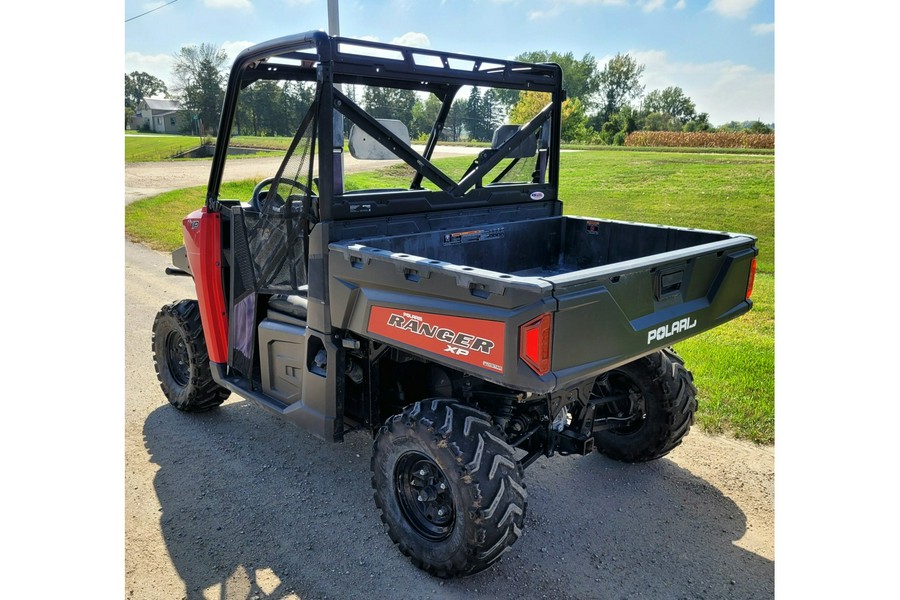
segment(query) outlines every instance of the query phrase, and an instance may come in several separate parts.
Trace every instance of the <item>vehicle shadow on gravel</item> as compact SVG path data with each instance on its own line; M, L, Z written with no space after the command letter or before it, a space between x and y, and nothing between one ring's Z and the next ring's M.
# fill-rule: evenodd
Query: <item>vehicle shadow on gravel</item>
M160 524L169 555L184 583L186 599L236 599L473 598L595 598L599 599L758 598L774 597L774 563L733 544L746 532L746 518L739 508L716 488L666 459L643 465L622 465L599 456L541 459L525 472L529 495L525 534L498 565L471 577L442 582L416 569L394 546L383 531L371 494L369 463L372 439L366 434L349 434L344 444L326 444L245 400L228 400L220 409L197 415L181 413L167 405L150 413L142 430L150 460L159 467L153 482L161 507Z

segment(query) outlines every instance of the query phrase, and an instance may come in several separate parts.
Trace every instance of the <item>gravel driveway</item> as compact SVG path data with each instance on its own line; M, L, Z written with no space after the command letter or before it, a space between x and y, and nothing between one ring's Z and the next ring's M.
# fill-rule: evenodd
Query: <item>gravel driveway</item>
M432 578L412 566L392 544L382 528L371 496L369 462L372 438L352 433L343 444L329 445L234 395L217 410L197 415L179 413L168 405L155 378L150 349L150 332L154 315L164 303L195 296L190 279L164 276L169 256L125 241L125 319L126 353L125 430L125 597L139 599L287 599L294 600L376 598L642 599L713 598L757 599L774 597L774 449L694 432L669 457L644 465L623 465L600 456L541 458L525 472L529 495L525 534L499 564L472 577L447 581ZM126 166L126 202L156 190L204 183L208 161ZM265 165L242 159L251 168Z

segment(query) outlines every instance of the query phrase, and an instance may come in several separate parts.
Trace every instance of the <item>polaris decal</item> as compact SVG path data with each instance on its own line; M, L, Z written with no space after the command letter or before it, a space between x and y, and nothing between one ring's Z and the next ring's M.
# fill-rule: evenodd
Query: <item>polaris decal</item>
M370 311L368 331L375 334L427 351L483 368L502 373L505 327L502 322L403 310L377 306L373 306Z
M659 341L681 332L689 330L693 328L697 325L696 319L692 319L688 317L664 326L648 331L647 345L655 340Z

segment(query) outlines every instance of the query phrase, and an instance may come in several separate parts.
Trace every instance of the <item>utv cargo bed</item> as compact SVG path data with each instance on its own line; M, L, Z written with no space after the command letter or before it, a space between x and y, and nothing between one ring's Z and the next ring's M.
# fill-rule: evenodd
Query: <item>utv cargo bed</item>
M358 334L417 351L427 350L436 361L514 388L549 392L592 377L749 311L748 284L756 251L754 236L568 216L561 216L403 235L366 238L330 244L332 321ZM546 312L553 312L551 365L546 373L536 372L520 354L520 328ZM449 316L457 326L443 329L472 336L488 328L493 344L488 354L464 337L461 348L434 338Z

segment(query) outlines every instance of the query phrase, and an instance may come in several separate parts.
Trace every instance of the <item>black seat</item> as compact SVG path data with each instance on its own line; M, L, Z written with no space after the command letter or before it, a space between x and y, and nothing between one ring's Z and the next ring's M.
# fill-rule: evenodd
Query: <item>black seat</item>
M268 303L269 313L269 317L273 318L272 311L284 315L305 321L307 319L308 305L308 285L299 287L296 294L277 294L272 296Z

